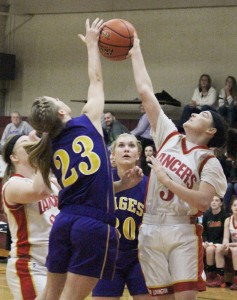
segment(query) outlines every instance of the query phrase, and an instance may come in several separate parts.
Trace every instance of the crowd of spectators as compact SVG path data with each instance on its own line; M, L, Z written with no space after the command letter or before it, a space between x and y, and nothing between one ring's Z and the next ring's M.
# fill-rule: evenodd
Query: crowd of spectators
M235 77L231 76L228 76L225 81L224 87L219 91L219 97L216 90L212 85L212 80L209 74L202 74L199 79L198 85L195 89L192 97L190 103L184 106L178 125L179 131L183 133L183 125L190 117L192 113L200 113L201 111L210 110L218 111L226 120L229 126L233 127L236 125L237 117L237 86Z

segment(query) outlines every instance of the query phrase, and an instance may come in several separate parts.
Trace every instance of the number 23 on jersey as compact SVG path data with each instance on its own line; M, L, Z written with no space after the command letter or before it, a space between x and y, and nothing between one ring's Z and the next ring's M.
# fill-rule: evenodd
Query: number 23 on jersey
M78 170L85 175L90 175L94 173L99 169L101 162L100 158L96 153L92 151L94 147L94 143L93 143L92 139L87 136L79 136L73 140L72 145L72 149L73 153L82 155L80 156L88 158L88 162L80 162L78 166ZM79 176L78 172L74 167L70 169L70 157L67 151L63 149L58 149L55 153L53 157L54 164L57 169L61 171L62 175L61 176L61 180L64 187L68 187L76 182Z

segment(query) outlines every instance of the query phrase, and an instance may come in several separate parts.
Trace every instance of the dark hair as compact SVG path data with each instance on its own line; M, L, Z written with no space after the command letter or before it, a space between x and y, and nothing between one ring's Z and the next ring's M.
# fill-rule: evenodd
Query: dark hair
M39 168L43 178L46 185L50 188L49 176L50 170L51 159L52 145L52 140L59 135L64 127L64 125L58 115L59 107L48 98L49 97L44 96L36 99L32 104L31 113L29 117L29 121L34 129L36 130L41 137L40 141L24 147L29 155L29 161L33 168Z
M109 113L114 117L117 115L112 111L107 111L105 112L104 113L104 114L108 114Z
M230 203L230 208L232 206L235 200L237 200L237 195L232 195Z
M227 139L227 153L228 157L230 157L233 161L237 162L237 133L237 129L233 128L231 128L228 130Z
M237 85L236 78L233 76L227 76L226 81L225 79L225 84L229 78L230 79L231 79L233 84L231 90L231 94L232 96L236 96L237 94Z
M226 122L222 116L216 112L212 110L210 110L213 120L213 127L216 128L217 131L211 140L209 141L208 146L209 147L218 147L216 148L222 147L226 144L227 136L228 126Z
M217 198L219 198L221 203L222 203L221 208L221 212L225 212L226 208L225 207L224 199L223 198L216 195ZM209 211L212 211L211 206L209 207ZM214 200L214 197L213 198Z
M156 151L156 149L155 144L151 143L153 144L149 144L144 147L144 152L147 147L151 147L155 153Z
M198 86L200 93L202 91L201 86L201 84L200 84L203 77L207 77L208 81L207 91L208 90L209 90L211 86L212 82L210 75L206 74L202 74L199 79L199 83Z
M21 134L19 135L13 135L9 136L6 142L3 147L2 152L2 157L5 162L6 162L7 166L4 173L3 182L6 182L11 176L15 171L14 165L12 163L10 157L12 155L13 151L13 149L18 139L22 136L24 136Z

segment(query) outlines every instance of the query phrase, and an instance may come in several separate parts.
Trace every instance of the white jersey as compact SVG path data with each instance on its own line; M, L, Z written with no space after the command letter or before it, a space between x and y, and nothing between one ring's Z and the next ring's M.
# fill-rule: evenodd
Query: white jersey
M237 243L237 228L234 223L234 219L233 214L230 218L229 223L229 227L231 242L233 243Z
M153 138L158 152L156 157L157 157L166 171L169 177L178 183L190 189L197 190L201 181L205 181L214 187L218 196L223 197L227 187L226 179L221 166L218 160L208 148L207 146L199 146L187 141L185 136L178 133L176 128L172 121L161 110L157 123L156 132L151 132ZM159 183L155 173L152 169L149 181L148 191L146 199L146 213L153 215L161 214L182 216L187 215L195 215L198 213L198 209L190 206L187 202L183 201L170 191L163 185Z
M45 265L45 263L48 251L49 235L52 225L56 216L59 212L58 207L58 188L52 183L52 188L53 192L51 196L47 198L33 203L9 205L6 201L4 195L4 190L10 181L14 180L16 190L18 185L20 185L22 181L33 181L30 179L22 177L16 175L10 178L4 185L2 189L4 207L7 217L11 234L12 241L10 254L11 258L24 258L36 261L40 264Z

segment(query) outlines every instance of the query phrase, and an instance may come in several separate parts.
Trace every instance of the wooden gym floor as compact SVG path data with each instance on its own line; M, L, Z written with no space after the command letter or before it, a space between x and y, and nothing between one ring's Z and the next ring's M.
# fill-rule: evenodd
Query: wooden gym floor
M206 292L199 293L198 296L198 300L227 300L233 300L237 299L237 291L232 291L228 289L230 288L208 288ZM5 274L6 264L4 263L0 263L0 300L13 300L13 298L10 293L9 289L7 285ZM126 289L121 300L129 300L133 299L129 295L128 291ZM91 300L93 298L89 297L88 296L87 300Z

